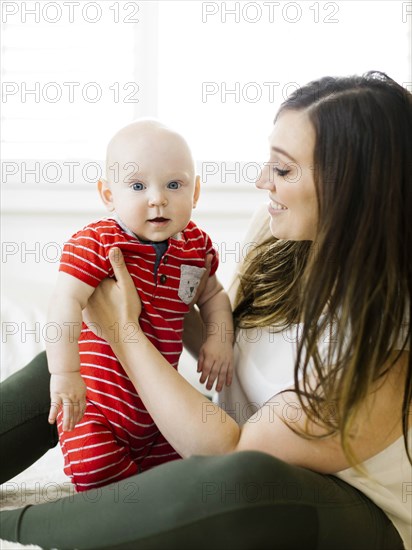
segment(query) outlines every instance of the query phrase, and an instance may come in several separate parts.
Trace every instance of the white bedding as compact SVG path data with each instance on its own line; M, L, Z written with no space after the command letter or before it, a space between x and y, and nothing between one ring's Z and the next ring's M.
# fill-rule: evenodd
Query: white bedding
M30 504L38 504L51 501L74 493L74 489L69 480L63 472L63 457L59 446L57 446L49 451L40 459L26 470L7 482L0 486L0 509L9 509L21 507ZM15 550L23 548L40 548L32 545L26 546L0 540L0 550Z

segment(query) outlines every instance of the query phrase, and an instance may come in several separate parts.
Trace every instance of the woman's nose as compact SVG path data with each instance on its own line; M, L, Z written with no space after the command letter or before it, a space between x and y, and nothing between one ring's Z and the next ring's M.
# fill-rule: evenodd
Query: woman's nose
M260 172L256 180L255 185L257 188L262 189L271 189L274 187L273 174L271 178L271 175L270 168L268 163L264 163L266 164L262 167Z

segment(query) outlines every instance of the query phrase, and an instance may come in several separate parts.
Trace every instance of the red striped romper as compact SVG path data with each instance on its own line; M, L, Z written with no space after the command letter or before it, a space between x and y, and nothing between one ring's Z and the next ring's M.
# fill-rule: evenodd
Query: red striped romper
M78 492L102 486L130 476L159 464L181 458L161 434L122 367L115 357L108 343L94 333L83 323L79 344L81 367L81 373L87 386L87 407L81 422L70 432L62 432L62 411L58 418L58 430L65 463L64 471L71 479ZM175 238L169 238L168 246L159 263L156 277L154 271L156 252L151 244L142 243L136 238L124 232L114 219L108 218L90 224L73 236L64 246L60 266L61 270L95 287L107 276L114 276L108 257L109 248L116 246L122 250L129 271L138 289L144 307L140 317L141 328L147 336L173 367L177 368L182 348L183 318L194 295L204 268L206 254L213 254L211 274L215 274L218 264L218 258L209 236L192 222ZM133 326L127 338L133 339Z

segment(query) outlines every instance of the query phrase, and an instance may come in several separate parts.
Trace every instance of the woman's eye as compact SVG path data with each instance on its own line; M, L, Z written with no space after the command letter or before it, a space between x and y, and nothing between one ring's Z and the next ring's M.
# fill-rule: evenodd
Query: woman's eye
M281 177L285 177L289 172L290 174L290 170L284 170L277 168L274 169L277 175Z
M138 182L132 184L132 189L136 191L139 191L144 189L144 185L142 183Z
M177 189L181 186L180 182L174 181L170 182L169 182L167 186L170 189Z

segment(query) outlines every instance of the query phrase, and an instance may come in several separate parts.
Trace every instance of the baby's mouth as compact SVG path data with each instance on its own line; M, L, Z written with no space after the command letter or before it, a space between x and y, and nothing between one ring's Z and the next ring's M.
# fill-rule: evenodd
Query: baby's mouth
M162 217L157 217L147 220L152 223L161 223L169 221L169 219Z

